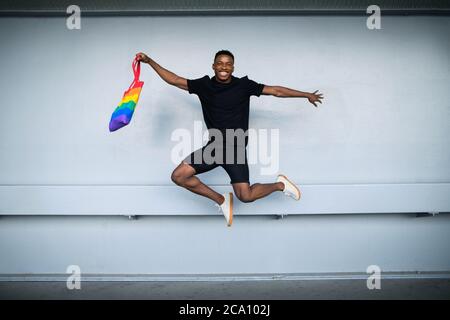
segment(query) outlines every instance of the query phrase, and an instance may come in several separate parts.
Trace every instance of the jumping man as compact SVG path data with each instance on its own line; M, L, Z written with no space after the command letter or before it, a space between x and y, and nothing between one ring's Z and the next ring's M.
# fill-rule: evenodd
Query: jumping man
M232 192L222 194L218 193L200 181L196 175L209 171L219 166L223 167L229 176L235 194L241 202L250 202L264 197L276 191L282 191L287 195L299 201L301 195L300 190L285 175L279 175L274 183L261 184L257 183L250 185L249 180L249 171L246 154L250 96L271 95L277 97L296 97L307 98L310 103L317 107L317 103L322 103L323 95L317 92L311 93L299 91L280 86L270 86L257 83L247 77L238 78L233 76L234 66L234 56L229 50L221 50L215 54L213 66L214 77L205 76L198 79L185 79L162 67L144 53L138 53L139 61L149 64L163 80L169 84L187 91L191 94L197 94L201 103L204 120L210 134L208 143L188 156L176 167L171 176L172 182L190 191L213 200L219 206L225 217L228 226L231 226L233 217L233 196ZM234 133L229 135L230 131Z

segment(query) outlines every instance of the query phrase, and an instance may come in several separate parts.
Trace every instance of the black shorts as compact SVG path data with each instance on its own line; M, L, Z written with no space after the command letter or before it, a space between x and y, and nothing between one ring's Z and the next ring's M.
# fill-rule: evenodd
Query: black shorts
M219 166L225 169L231 180L230 184L244 182L249 183L249 169L247 160L246 147L243 145L223 145L225 144L217 145L210 141L205 146L193 152L182 161L188 164L195 169L196 174L207 172Z

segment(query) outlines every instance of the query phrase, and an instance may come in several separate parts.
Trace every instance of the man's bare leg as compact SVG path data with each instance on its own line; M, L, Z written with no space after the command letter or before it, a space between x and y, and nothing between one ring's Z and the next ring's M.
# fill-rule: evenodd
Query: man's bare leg
M256 200L267 196L272 193L276 191L283 191L285 185L281 182L272 183L264 184L256 183L250 186L249 183L236 183L232 184L235 193L238 198L243 202L251 202Z
M195 176L195 169L188 164L182 162L173 172L171 177L173 182L178 185L185 188L194 193L201 195L210 199L214 201L219 205L224 202L224 197L203 183L201 182L199 178Z

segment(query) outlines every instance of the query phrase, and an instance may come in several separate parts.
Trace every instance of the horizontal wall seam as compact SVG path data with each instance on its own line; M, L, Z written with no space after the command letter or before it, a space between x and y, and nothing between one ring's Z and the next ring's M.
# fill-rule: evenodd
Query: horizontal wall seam
M222 282L233 281L282 281L303 280L307 281L346 280L366 280L370 275L366 273L323 273L319 274L276 274L254 275L243 274L225 275L134 275L90 274L81 276L81 282L170 282L174 281L179 282L224 281ZM4 274L0 276L0 282L66 282L70 275L58 274L42 274L26 275L16 274L6 275ZM450 279L450 271L434 272L409 272L393 273L385 272L381 274L381 280L387 280L430 279Z
M331 10L327 9L321 10L305 10L307 9L297 10L288 9L282 10L218 10L214 9L210 10L186 10L182 9L178 10L117 10L99 11L83 10L81 7L81 15L87 17L112 17L119 16L124 17L128 16L132 17L139 16L287 16L306 16L310 15L315 16L368 16L367 10ZM65 17L69 15L65 11L59 10L55 11L49 10L11 10L13 11L4 10L0 12L0 17ZM402 16L407 15L450 15L450 9L385 9L381 8L382 15Z

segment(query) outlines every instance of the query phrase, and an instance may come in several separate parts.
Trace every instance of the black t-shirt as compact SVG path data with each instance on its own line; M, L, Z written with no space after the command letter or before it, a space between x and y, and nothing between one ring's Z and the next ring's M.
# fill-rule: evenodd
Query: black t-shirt
M205 123L208 129L218 129L224 132L227 129L241 129L246 133L248 129L249 119L249 108L250 96L260 96L264 87L265 86L247 78L247 76L240 78L232 76L231 82L226 84L218 82L214 77L211 78L206 75L204 77L194 80L188 79L187 81L189 94L197 94L201 102L203 115Z

